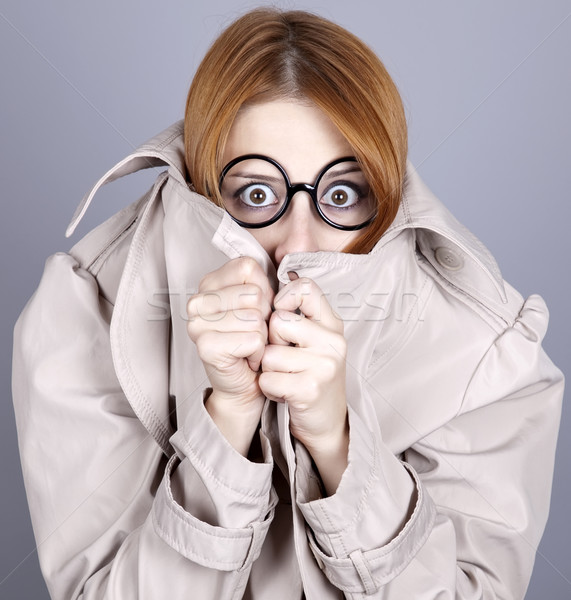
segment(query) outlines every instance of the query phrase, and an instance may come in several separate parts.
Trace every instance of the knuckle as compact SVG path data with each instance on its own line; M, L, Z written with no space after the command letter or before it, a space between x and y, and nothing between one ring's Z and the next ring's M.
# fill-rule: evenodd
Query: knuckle
M201 278L201 279L198 286L198 291L202 293L204 290L208 290L210 288L211 274L209 273L205 275Z
M334 379L337 374L339 369L339 365L337 361L332 357L325 357L322 361L320 368L321 373L326 380L330 380Z
M195 342L198 354L201 360L205 363L209 364L213 362L215 345L210 342L212 342L211 335L207 332L200 335L196 338Z
M201 295L196 294L189 297L186 306L187 315L191 320L199 314L198 307L199 300Z
M263 332L257 332L256 335L256 349L259 351L263 351L266 345L267 337Z
M345 338L342 334L338 335L337 334L335 341L334 340L335 345L334 347L338 354L345 358L347 353L347 342Z
M191 340L196 344L198 339L201 334L203 330L202 323L198 319L188 320L186 325L187 329L187 333Z
M237 259L237 265L240 273L244 281L249 281L257 266L257 262L253 258L249 257L241 257Z
M310 377L306 383L305 390L306 400L310 402L314 402L320 397L320 393L321 387L319 381L314 377Z

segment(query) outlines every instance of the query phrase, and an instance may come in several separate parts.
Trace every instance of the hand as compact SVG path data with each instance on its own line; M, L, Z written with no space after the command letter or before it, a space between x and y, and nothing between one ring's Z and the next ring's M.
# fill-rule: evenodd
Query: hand
M188 323L188 334L194 342L211 382L212 392L206 402L206 408L229 442L242 454L246 455L260 418L264 397L258 385L259 369L268 338L268 321L274 294L266 275L256 261L250 258L239 258L230 261L217 270L206 275L200 283L198 293L190 298L187 305Z
M265 349L262 361L263 372L259 379L259 386L269 400L288 403L290 415L290 429L293 436L304 444L315 461L328 494L334 493L347 465L348 439L348 425L345 386L346 341L343 334L343 323L340 317L334 312L317 285L307 277L288 283L274 299L275 310L269 321L269 344Z

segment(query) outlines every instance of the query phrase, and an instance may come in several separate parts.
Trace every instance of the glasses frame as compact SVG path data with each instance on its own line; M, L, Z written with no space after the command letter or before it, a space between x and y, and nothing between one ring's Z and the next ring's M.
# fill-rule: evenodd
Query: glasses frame
M318 214L327 224L337 229L347 231L353 231L361 229L368 225L374 220L377 215L377 211L367 220L363 224L347 226L345 225L340 225L330 220L321 210L317 196L317 189L321 180L327 171L334 166L342 162L358 162L356 158L352 156L339 158L327 164L319 173L314 184L300 183L292 184L284 168L275 160L270 157L258 154L245 154L237 157L228 163L223 169L220 175L218 185L221 197L222 184L225 177L229 170L237 164L246 160L254 159L263 160L270 163L278 169L282 175L286 184L287 193L285 202L278 212L269 220L259 223L248 223L235 218L231 213L227 211L231 218L237 223L243 227L253 229L263 228L272 224L279 220L287 210L294 195L300 192L305 192L309 194L312 200Z

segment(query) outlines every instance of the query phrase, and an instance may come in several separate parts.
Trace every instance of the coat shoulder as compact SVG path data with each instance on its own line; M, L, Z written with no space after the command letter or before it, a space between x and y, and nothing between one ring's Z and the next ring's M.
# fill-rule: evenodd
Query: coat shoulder
M428 244L423 240L419 242L421 235L417 235L416 261L420 269L425 272L436 285L436 287L453 305L457 302L466 306L498 334L514 324L524 303L524 298L520 293L501 277L494 278L487 269L473 260L469 253L452 244L449 239L433 244ZM449 266L448 260L453 261L453 267Z
M523 306L523 299L519 293L506 283L492 254L478 238L453 216L447 207L432 192L421 178L412 164L408 161L404 192L397 216L383 237L387 241L406 230L410 232L419 265L448 297L454 297L470 307L499 332L513 324Z
M119 284L136 227L149 198L150 191L139 199L115 214L88 233L71 248L69 253L78 263L79 267L89 272L97 281L102 296L112 304L114 304Z

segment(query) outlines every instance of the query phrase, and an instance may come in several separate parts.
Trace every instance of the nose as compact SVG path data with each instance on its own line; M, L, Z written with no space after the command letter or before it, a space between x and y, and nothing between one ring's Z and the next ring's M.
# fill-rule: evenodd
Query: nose
M277 234L277 242L274 254L275 265L279 265L285 255L294 252L311 252L319 250L318 237L318 231L321 219L316 215L312 200L309 194L305 192L298 192L292 198L286 213L278 223L282 226Z

